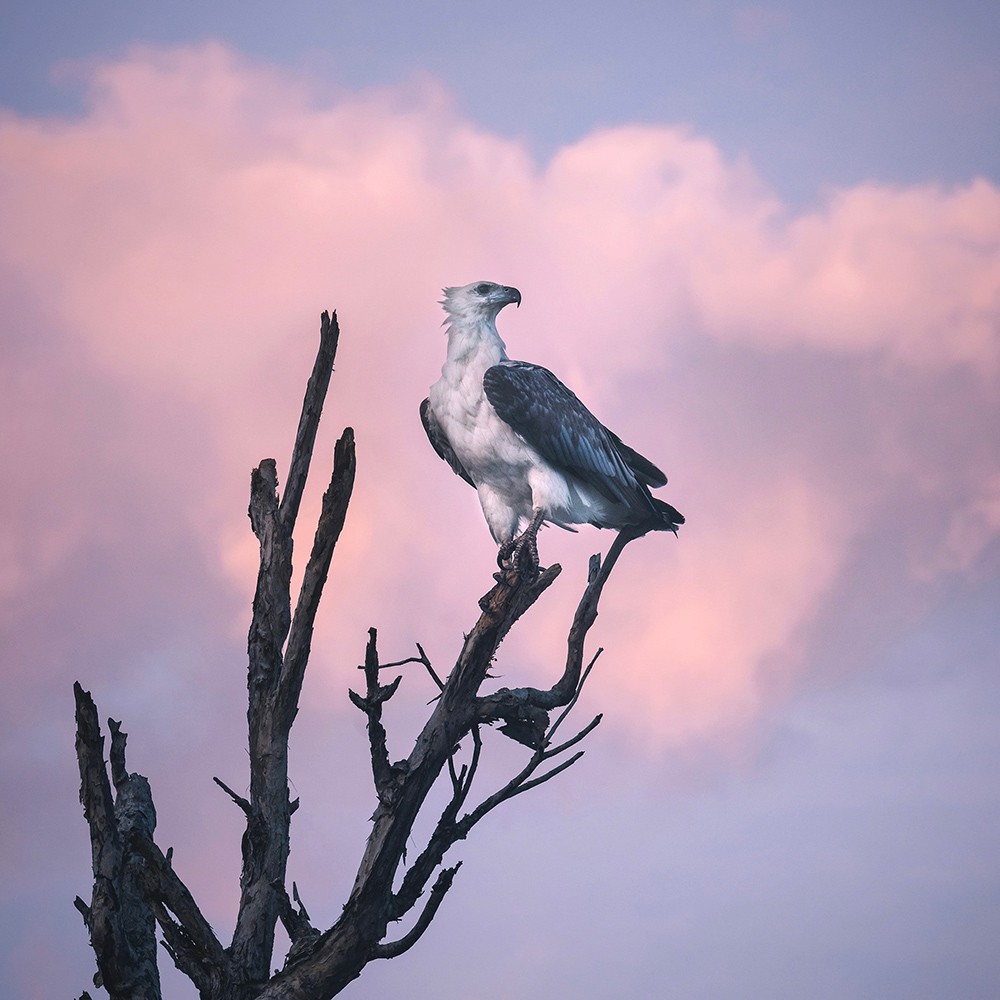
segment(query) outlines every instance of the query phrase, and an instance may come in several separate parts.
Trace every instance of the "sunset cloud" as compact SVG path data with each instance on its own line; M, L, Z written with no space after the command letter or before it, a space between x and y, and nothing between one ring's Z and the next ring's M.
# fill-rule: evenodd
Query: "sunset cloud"
M219 629L230 639L253 577L254 546L243 516L248 468L270 453L284 463L321 308L338 307L344 334L328 420L357 427L360 452L359 487L335 570L351 586L335 588L336 623L349 637L319 640L320 653L347 656L368 625L391 618L394 637L453 649L489 579L493 554L472 492L441 465L423 440L415 410L444 357L437 296L441 285L492 277L521 287L525 307L500 319L510 352L552 366L621 435L668 469L667 496L690 518L679 538L636 543L638 573L623 567L601 619L601 639L619 669L595 678L594 689L638 742L655 750L750 725L775 689L767 674L777 659L801 671L811 623L823 614L863 540L891 520L916 582L975 569L999 531L995 453L982 441L964 457L964 435L995 425L1000 318L1000 191L984 179L956 188L864 186L836 191L808 211L792 212L741 162L685 128L630 126L595 131L539 164L522 144L473 126L432 79L366 93L330 93L211 45L133 53L81 69L88 88L86 111L77 118L34 120L7 113L0 122L0 256L15 330L2 408L5 423L28 432L9 455L22 471L0 542L0 590L8 608L67 571L90 545L108 553L130 542L119 521L132 502L134 538L166 528L213 569L194 583L233 588ZM557 663L567 623L542 605L513 651ZM577 593L586 556L610 540L588 529L574 539L549 530L541 548L565 558ZM932 437L923 431L931 398L946 424L950 405L975 423ZM117 503L108 507L97 478L116 477ZM328 662L330 691L342 692L348 678ZM36 388L51 371L59 372L55 397ZM471 553L461 567L448 564L454 551ZM172 548L146 554L170 563Z

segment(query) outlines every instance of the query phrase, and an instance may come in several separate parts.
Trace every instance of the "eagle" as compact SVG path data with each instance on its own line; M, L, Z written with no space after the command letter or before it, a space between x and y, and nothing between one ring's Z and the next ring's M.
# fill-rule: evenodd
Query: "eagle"
M649 490L667 484L663 472L602 424L559 378L539 365L509 359L496 327L497 314L508 304L521 304L521 293L514 287L485 281L443 289L448 341L447 356L439 377L420 406L420 417L432 447L455 473L476 489L490 533L499 546L498 561L501 568L520 558L525 548L537 567L537 532L544 522L575 530L572 525L585 523L640 535L652 530L676 531L685 519L673 506L653 496Z

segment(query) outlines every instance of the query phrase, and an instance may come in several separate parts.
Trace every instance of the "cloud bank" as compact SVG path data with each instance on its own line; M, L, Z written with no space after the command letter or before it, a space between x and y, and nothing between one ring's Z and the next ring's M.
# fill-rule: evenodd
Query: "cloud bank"
M11 665L31 709L72 674L103 678L104 667L68 655L81 622L68 584L99 576L85 625L96 636L143 615L169 590L162 631L196 629L236 642L253 578L254 545L243 516L247 470L266 454L284 459L321 308L338 308L344 335L328 422L356 426L362 463L358 493L335 569L329 625L350 635L320 640L316 687L339 705L366 625L379 622L400 646L421 640L448 661L488 580L493 553L474 498L423 442L415 409L444 358L437 297L440 286L488 277L520 286L525 307L500 319L511 354L552 366L624 438L668 469L667 495L690 519L679 539L647 539L630 550L599 626L607 655L593 687L623 735L655 750L741 731L806 668L813 626L834 613L864 547L884 549L886 591L924 593L949 575L981 573L1000 529L994 428L1000 317L1000 190L982 179L954 189L863 186L834 192L808 212L790 213L743 162L727 160L713 143L683 127L629 126L598 131L537 164L522 144L470 124L434 80L365 93L328 93L211 45L167 50L137 49L121 60L80 68L89 100L77 119L0 118L0 252L7 326L2 403L7 468L17 470L0 539L0 582L6 627L13 630L40 600L56 626L47 640L58 676L41 683L26 642ZM609 542L590 528L571 538L551 530L543 535L542 558L566 563L563 593L512 646L512 672L555 670L586 556ZM187 681L155 679L139 655L149 629L124 642L119 674L141 692Z

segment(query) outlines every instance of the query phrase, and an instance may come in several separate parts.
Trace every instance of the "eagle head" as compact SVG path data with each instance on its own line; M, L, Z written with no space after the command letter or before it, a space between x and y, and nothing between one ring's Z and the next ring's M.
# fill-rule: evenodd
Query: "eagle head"
M521 293L516 288L487 281L479 281L462 286L445 288L442 304L449 317L461 320L494 319L501 309L508 304L514 303L519 307L521 300Z

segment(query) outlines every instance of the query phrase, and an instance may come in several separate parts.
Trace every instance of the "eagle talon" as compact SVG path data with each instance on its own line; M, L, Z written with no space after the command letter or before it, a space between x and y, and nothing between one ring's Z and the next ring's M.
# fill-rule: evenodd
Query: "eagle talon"
M537 576L540 568L537 543L537 532L542 518L539 513L520 535L502 544L499 549L497 560L501 573L494 575L498 581L512 573L522 579Z
M534 532L526 532L515 549L512 560L514 567L521 577L537 575L539 568L539 559L537 545L537 539Z
M500 545L497 557L497 565L501 571L509 569L512 564L512 555L516 552L518 541L516 538Z

